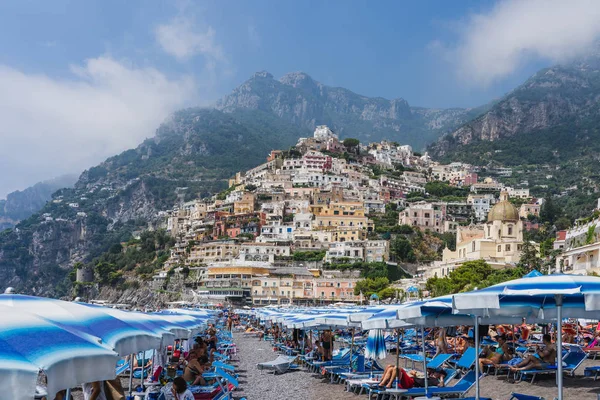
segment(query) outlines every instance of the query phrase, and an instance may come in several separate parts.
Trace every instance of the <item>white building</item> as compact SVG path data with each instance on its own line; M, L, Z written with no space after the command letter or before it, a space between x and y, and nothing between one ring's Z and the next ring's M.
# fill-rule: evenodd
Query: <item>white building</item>
M338 135L333 132L328 126L324 125L319 125L321 126L317 126L314 132L314 138L318 140L325 141L332 138L337 139L338 139Z
M495 201L494 194L470 194L467 198L467 203L472 205L473 212L477 221L484 221L487 217L490 210Z

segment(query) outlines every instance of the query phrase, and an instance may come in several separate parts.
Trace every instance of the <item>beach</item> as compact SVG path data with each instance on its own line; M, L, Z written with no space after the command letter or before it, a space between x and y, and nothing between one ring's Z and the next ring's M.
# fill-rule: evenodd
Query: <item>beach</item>
M235 399L245 397L249 400L271 400L279 399L300 400L304 399L313 400L325 399L329 400L366 399L365 395L359 396L345 391L345 385L331 384L328 379L324 379L319 375L310 373L303 369L275 376L272 372L258 370L257 363L274 360L279 353L274 352L270 342L260 341L255 336L247 336L241 333L235 333L234 339L239 351L238 356L240 360L236 365L240 375L240 390L235 392ZM481 397L487 397L496 400L506 400L510 398L512 392L541 396L548 400L556 398L557 390L554 375L538 376L533 384L527 382L507 383L505 375L495 376L491 375L484 377L481 381ZM564 399L596 399L600 391L600 380L595 381L591 378L582 378L585 367L593 365L600 365L600 360L586 360L576 372L575 378L564 376ZM382 365L395 364L396 360L395 354L391 353L381 363ZM476 395L474 387L467 395L471 396ZM404 362L400 359L400 365L404 368Z

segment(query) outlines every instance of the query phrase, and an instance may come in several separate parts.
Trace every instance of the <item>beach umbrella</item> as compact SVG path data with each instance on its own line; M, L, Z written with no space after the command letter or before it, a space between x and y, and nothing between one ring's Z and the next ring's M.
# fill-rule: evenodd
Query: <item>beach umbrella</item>
M562 334L561 326L563 311L568 311L569 316L575 318L593 318L598 319L600 308L600 277L565 274L555 274L535 277L523 278L502 283L483 289L471 292L454 295L453 300L455 312L482 316L502 322L511 317L522 317L539 321L558 322L557 341L559 345L557 352L557 367L558 399L563 400L563 380L561 356Z
M85 334L101 339L102 343L106 345L121 355L125 355L160 346L161 336L150 329L143 329L138 326L100 311L100 307L91 308L83 304L40 297L12 294L2 294L0 298L0 306L5 306L20 311L37 315L65 329L71 330L80 335Z
M365 350L365 357L375 360L378 359L384 359L386 356L386 348L384 335L382 329L374 329L369 331L367 342Z
M527 274L523 276L523 278L527 278L543 276L543 274L542 273L535 269L532 270L532 271Z
M39 371L43 372L48 378L48 391L51 399L60 390L69 388L87 382L115 379L115 366L118 359L117 353L100 344L97 339L83 332L79 335L75 329L66 329L39 316L10 307L0 306L2 321L0 325L0 387L3 393L0 397L13 400L30 400L33 396Z
M383 306L372 306L374 307L369 307L361 309L356 310L356 311L348 315L348 320L351 322L361 322L382 311L386 310L389 307Z

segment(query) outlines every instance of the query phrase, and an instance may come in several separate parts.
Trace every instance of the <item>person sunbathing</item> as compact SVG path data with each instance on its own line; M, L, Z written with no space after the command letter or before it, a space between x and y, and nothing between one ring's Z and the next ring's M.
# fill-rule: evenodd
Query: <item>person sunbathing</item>
M202 373L206 371L209 367L209 358L205 355L200 357L189 362L185 367L183 376L184 380L192 385L206 385L206 380L202 377Z
M492 365L496 367L503 361L507 361L511 358L510 355L511 351L506 341L506 337L501 335L496 338L498 345L494 351L490 347L486 347L483 353L484 357L479 357L479 361L480 371L483 371L485 365Z
M554 364L556 360L557 350L556 345L552 343L550 334L544 334L543 339L544 349L539 349L532 355L530 355L517 365L509 367L511 371L528 370L547 367Z
M397 369L395 365L388 365L384 371L382 378L379 383L380 386L384 386L390 389L393 385L395 380L398 379L398 386L402 389L409 389L415 387L425 387L425 377L419 377L419 373L415 370L408 372L399 366ZM433 370L435 369L427 369L427 382L428 386L444 386L444 382L446 377L446 372L441 369Z

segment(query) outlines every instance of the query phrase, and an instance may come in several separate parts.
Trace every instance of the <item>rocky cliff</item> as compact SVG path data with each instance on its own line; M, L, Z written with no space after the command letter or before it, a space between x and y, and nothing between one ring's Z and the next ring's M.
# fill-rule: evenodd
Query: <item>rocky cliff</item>
M138 146L83 172L73 188L59 190L52 195L52 200L30 217L17 224L15 228L0 233L0 280L4 286L13 286L23 292L48 295L64 295L71 284L67 276L77 262L89 262L117 243L129 240L133 232L155 227L162 221L158 216L159 211L169 209L178 203L208 196L225 188L227 179L237 171L249 169L264 161L270 149L287 147L310 132L286 123L271 115L258 111L242 111L225 114L217 110L187 109L176 113L158 128L155 136Z
M401 98L391 100L363 96L343 88L326 86L302 72L290 73L277 80L270 73L262 71L256 74L215 105L217 109L229 112L240 110L261 110L275 115L294 124L313 130L316 125L328 125L342 137L354 137L364 141L376 141L387 139L409 144L419 149L437 138L443 133L465 122L470 116L470 110L460 109L429 109L410 106L407 101Z
M598 114L600 102L600 62L594 56L566 65L559 65L541 70L516 89L509 93L486 112L442 138L430 147L432 154L437 157L454 158L470 153L477 152L477 146L503 151L508 149L499 148L509 141L515 143L525 136L534 147L547 144L558 152L570 151L579 145L578 141L594 133L589 128L600 121ZM485 142L498 142L493 146L481 144ZM528 162L527 157L520 159L515 162ZM564 141L570 136L570 144Z

